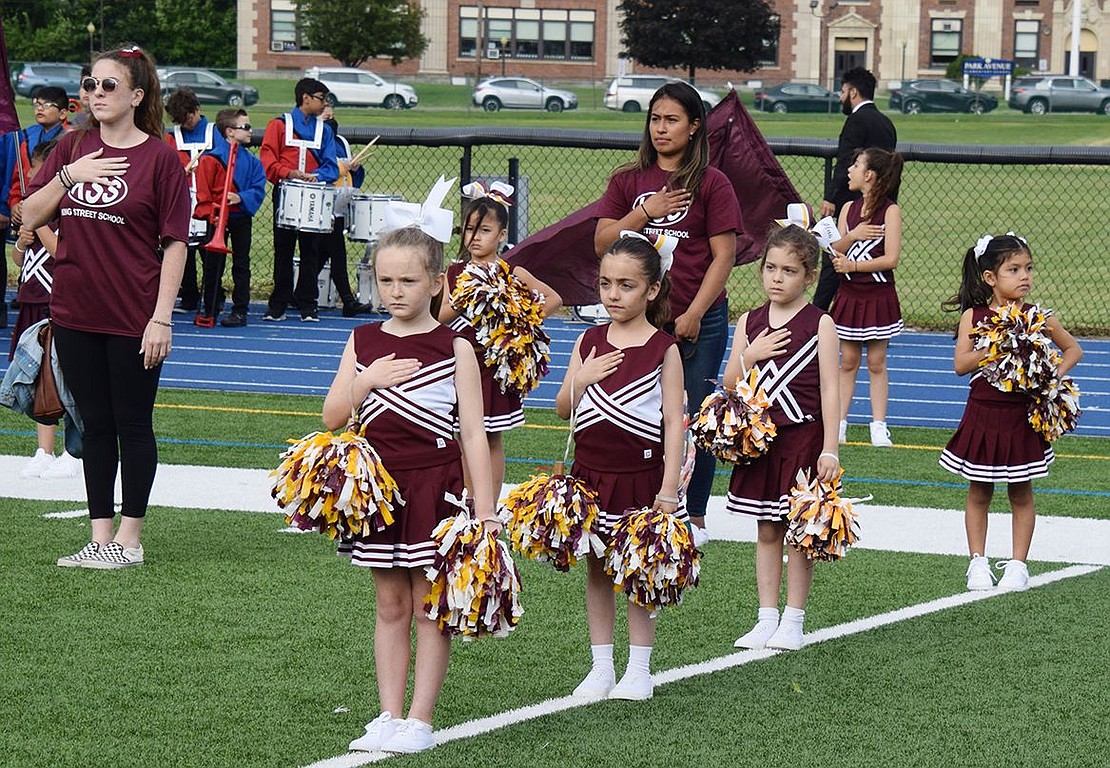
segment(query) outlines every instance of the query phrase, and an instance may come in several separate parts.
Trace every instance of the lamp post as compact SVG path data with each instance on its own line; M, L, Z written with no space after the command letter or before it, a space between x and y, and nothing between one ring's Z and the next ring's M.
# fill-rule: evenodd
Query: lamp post
M89 47L90 63L93 56L94 50L93 51L94 41L94 35L96 31L96 26L91 22L89 22L86 28L89 36Z
M500 38L500 43L501 51L500 49L501 63L501 76L505 78L506 70L506 64L505 60L507 47L509 40L505 35Z
M812 15L818 19L819 37L819 47L818 51L819 59L818 73L819 85L824 86L824 45L825 41L824 26L824 20L829 14L834 9L839 5L838 1L836 0L829 5L825 13L818 13L818 8L820 4L820 0L810 0L809 5Z

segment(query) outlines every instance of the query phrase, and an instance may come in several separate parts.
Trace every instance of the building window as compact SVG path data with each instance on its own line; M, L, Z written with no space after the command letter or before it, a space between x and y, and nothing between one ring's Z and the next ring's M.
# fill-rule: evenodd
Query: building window
M556 60L593 61L595 53L596 16L594 11L574 11L557 9L513 8L484 8L482 18L477 6L460 6L459 58L474 58L478 49L504 48L504 54L517 58L535 60Z
M1039 54L1040 20L1016 20L1015 24L1013 57L1017 66L1035 70L1038 62Z
M962 19L932 19L930 49L930 67L944 67L959 57L962 46Z
M290 0L270 0L271 51L281 51L298 50L303 47L303 40L295 3Z
M775 35L773 39L765 41L769 49L766 58L758 63L764 68L779 67L779 43L781 32L781 19L779 15L773 14L771 19L775 26Z

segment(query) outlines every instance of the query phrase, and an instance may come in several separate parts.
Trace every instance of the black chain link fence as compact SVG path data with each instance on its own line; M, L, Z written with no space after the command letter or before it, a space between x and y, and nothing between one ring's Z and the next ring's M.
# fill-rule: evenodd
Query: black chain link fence
M1028 239L1037 269L1034 299L1055 309L1068 330L1087 335L1110 335L1110 229L1106 225L1110 192L1110 147L965 146L906 144L899 148L906 161L899 201L905 222L901 264L895 274L906 325L927 329L952 330L957 318L941 309L941 303L957 291L963 256L982 234L1014 231ZM355 148L381 136L366 163L367 175L361 193L400 195L410 201L422 201L439 174L469 178L509 178L512 164L521 193L517 239L525 238L601 196L613 169L635 156L639 134L525 129L484 130L353 128L341 130ZM822 197L825 177L831 171L836 141L811 139L772 139L768 142L803 199L816 206ZM267 199L255 220L252 266L256 299L265 298L272 280L272 209ZM729 280L730 303L735 315L764 301L754 265L735 268ZM354 242L347 244L352 280L367 247ZM457 242L448 246L449 256L457 252Z

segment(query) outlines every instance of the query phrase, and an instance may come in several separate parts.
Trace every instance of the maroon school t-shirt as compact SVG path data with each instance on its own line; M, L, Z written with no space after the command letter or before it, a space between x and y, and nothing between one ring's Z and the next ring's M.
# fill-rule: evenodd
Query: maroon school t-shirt
M727 177L718 169L710 167L706 172L693 202L689 208L661 219L653 219L641 230L648 235L666 234L678 238L671 274L672 286L670 296L672 320L686 311L700 288L706 272L713 258L708 238L723 233L739 231L741 226L739 207L735 193ZM654 165L645 171L636 170L614 174L600 203L598 214L600 218L619 220L664 186L672 186L668 173ZM714 307L726 298L724 290L713 302Z
M158 247L163 241L187 241L191 205L184 171L176 152L158 137L150 137L140 145L124 149L109 147L101 141L99 130L67 134L48 158L43 170L29 187L30 194L53 179L60 166L103 147L102 158L126 157L130 167L108 185L78 183L63 196L58 208L59 242L55 260L51 310L52 320L64 328L140 338L155 309L161 269ZM73 141L81 142L75 151Z

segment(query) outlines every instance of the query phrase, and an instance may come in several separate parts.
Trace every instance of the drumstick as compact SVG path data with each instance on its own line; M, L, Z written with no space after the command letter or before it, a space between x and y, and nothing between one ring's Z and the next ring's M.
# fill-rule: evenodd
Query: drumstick
M352 163L360 162L367 156L374 146L376 142L380 139L380 135L375 137L352 158L347 162Z
M188 174L192 173L196 168L202 155L198 153L195 157L193 157L190 161L185 167L185 172Z

